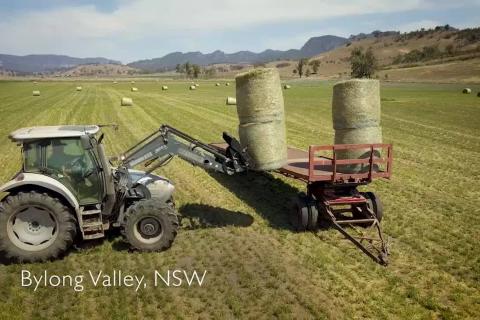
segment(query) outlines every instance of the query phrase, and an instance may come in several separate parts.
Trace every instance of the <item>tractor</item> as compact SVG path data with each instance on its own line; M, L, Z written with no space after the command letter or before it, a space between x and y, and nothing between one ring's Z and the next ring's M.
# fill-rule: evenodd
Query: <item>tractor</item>
M230 175L248 170L249 156L236 139L224 132L223 137L228 146L226 152L221 152L168 125L162 125L159 129L119 156L107 158L103 142L102 127L111 126L117 130L117 125L65 125L23 128L12 132L8 137L22 148L23 165L19 172L8 182L0 187L0 192L8 194L0 201L0 253L12 260L22 262L46 261L60 257L67 251L79 234L85 240L102 238L109 229L119 227L125 239L133 249L144 251L161 251L170 247L176 236L179 226L179 219L173 198L174 185L166 178L153 174L154 170L167 163L176 155L194 165ZM134 166L144 164L145 171L134 170Z

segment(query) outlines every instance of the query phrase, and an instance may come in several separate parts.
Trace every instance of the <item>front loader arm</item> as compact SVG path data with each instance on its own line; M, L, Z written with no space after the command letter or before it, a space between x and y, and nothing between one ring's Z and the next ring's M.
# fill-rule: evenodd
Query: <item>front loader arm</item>
M239 150L240 143L234 138L224 132L224 139L229 145L229 152L223 154L214 148L206 144L201 142L181 131L167 125L162 125L159 130L150 135L128 150L121 156L122 164L125 168L130 168L143 163L148 167L150 172L164 164L176 155L188 162L194 165L230 175L239 172L247 170L249 166L249 158L245 150Z

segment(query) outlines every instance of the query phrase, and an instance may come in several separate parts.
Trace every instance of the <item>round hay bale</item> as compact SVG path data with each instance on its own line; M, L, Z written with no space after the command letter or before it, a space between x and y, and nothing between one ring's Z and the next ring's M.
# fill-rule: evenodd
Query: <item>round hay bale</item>
M195 90L196 88L196 86L194 85L192 85L188 88L191 90Z
M236 105L236 98L232 97L227 97L226 100L226 105Z
M113 84L117 84L118 82L117 81L113 81Z
M135 80L134 82L132 79L131 84L135 84Z
M162 86L162 90L164 91L168 90L168 86L164 86L166 85Z
M227 86L230 86L230 83L228 82L224 84Z
M262 69L256 69L236 76L236 88L237 112L239 119L239 135L242 146L247 147L247 151L252 158L253 162L252 166L254 170L260 171L277 169L284 165L287 161L287 150L283 95L278 70L271 68L266 68Z
M199 87L199 84L197 83L193 84L197 87Z
M220 86L220 83L216 83L215 86L218 86L216 87Z
M133 102L131 98L126 97L122 97L121 102L121 106L132 106L133 104Z
M480 90L477 94L477 97L480 97Z
M365 127L367 128L347 129L339 129L335 130L334 144L359 144L382 143L382 131L381 127ZM358 150L341 151L337 151L337 159L358 159L369 158L370 154L370 149L356 149ZM338 171L345 173L357 173L369 171L369 164L353 164L351 165L338 165ZM380 153L377 149L374 153L374 156L380 157ZM378 168L374 168L376 171Z
M137 92L138 90L138 88L134 87L132 87L131 90L133 92Z
M333 89L332 112L334 129L347 129L373 127L380 125L380 86L378 80L368 79L354 79L340 82L334 85Z
M81 86L77 86L76 89L76 91L82 91L82 87Z
M32 95L35 96L40 96L40 91L38 90L34 90L33 92L32 90Z
M471 89L469 88L464 88L462 92L464 93L462 94L470 94L471 93Z
M334 129L343 129L362 128L376 126L380 125L380 98L379 81L370 79L353 79L340 82L334 85L333 89L332 110Z
M35 84L39 83L37 81L33 81L34 85Z
M284 90L285 88L286 90L291 88L291 86L287 84L285 84L284 86Z

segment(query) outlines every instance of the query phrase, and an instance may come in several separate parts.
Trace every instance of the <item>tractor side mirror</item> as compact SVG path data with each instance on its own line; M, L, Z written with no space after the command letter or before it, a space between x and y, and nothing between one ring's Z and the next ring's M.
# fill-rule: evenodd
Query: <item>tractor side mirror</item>
M80 137L81 142L84 149L85 150L89 150L93 148L90 138L88 135L84 135Z

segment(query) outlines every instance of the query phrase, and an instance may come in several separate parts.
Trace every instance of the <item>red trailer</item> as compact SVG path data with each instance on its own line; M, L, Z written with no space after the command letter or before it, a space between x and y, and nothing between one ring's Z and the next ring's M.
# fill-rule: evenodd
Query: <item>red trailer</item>
M331 226L335 228L367 255L377 262L383 265L388 265L388 250L387 243L382 233L380 222L383 216L383 209L382 204L378 196L372 192L360 192L357 188L368 183L377 178L390 179L392 172L393 149L391 144L347 144L337 145L310 146L308 151L288 147L288 163L276 171L288 177L306 182L306 191L299 194L294 203L294 209L291 214L291 222L298 231L315 231L321 226ZM339 159L339 153L346 152L359 152L363 154L357 159ZM227 144L212 144L219 150L224 151ZM351 166L356 166L353 171Z

